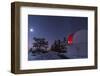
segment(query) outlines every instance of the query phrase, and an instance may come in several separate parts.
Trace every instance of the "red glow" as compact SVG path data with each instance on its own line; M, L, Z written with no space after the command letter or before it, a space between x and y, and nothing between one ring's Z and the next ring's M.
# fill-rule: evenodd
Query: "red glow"
M72 34L68 36L68 43L70 46L73 42L73 34Z

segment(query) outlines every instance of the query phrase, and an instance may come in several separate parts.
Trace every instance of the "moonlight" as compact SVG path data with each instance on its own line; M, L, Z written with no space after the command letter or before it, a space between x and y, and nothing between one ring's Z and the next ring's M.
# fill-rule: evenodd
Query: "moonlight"
M34 29L32 28L30 28L30 32L34 32Z

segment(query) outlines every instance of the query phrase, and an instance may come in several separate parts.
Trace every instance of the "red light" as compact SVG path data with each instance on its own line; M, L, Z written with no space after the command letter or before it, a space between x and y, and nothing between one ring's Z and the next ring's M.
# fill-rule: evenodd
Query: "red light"
M70 46L73 42L73 34L72 34L68 36L68 43Z

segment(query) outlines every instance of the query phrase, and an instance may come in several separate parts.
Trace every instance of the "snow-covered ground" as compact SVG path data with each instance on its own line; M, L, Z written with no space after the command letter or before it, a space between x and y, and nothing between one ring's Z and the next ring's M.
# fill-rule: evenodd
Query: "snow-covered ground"
M38 52L34 53L30 52L29 51L28 60L46 60L57 59L61 59L57 54L57 52L55 52L51 51L47 53Z

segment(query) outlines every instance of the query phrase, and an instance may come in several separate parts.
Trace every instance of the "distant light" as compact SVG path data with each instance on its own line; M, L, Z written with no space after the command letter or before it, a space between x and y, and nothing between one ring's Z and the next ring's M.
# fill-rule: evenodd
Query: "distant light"
M73 34L72 34L68 36L68 43L70 46L73 42Z
M33 30L31 27L30 32L34 32L34 28Z

